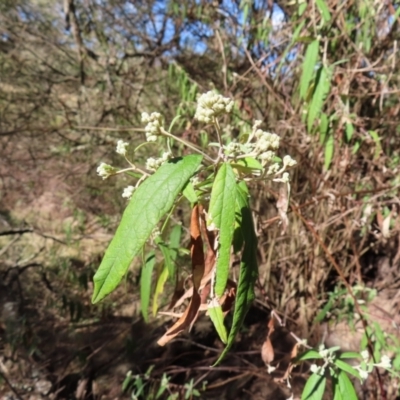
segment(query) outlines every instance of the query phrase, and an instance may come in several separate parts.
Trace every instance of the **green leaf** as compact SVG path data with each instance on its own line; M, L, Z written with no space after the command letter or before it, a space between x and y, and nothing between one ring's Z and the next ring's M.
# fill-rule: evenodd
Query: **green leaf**
M346 141L349 143L353 135L354 131L354 127L352 123L350 122L346 122L345 130L346 134Z
M340 355L340 359L354 359L361 358L361 355L359 353L355 352L345 352Z
M329 92L330 88L330 82L333 71L333 67L321 67L317 75L316 80L317 82L310 105L309 106L307 121L307 131L311 132L315 119L320 115L325 99Z
M275 71L277 77L278 75L279 77L280 71L285 62L287 62L287 56L292 47L297 41L302 30L305 24L305 19L303 19L299 25L296 28L292 36L291 42L285 49L281 57L281 60L277 68L276 73Z
M218 297L222 296L225 290L226 284L228 279L230 263L230 256L233 237L235 224L235 208L236 186L235 175L229 163L223 163L218 171L212 190L211 194L207 226L210 226L209 220L219 231L217 256L216 265L216 271L215 292Z
M226 344L228 339L227 338L227 332L226 328L224 324L224 317L221 305L219 304L217 299L213 299L209 305L208 306L208 313L213 324L222 342Z
M134 257L141 249L162 217L170 210L176 197L199 166L202 160L201 155L192 155L181 158L174 159L164 164L151 176L144 181L134 193L123 215L119 226L105 254L101 264L94 277L94 290L92 301L95 304L115 289L127 271Z
M191 204L192 205L198 202L198 197L195 191L193 184L189 181L186 185L183 190L183 194L186 198Z
M326 135L329 129L329 121L327 115L324 113L322 113L320 119L320 124L319 128L320 134L320 142L322 145L325 141Z
M343 398L340 389L339 383L336 377L332 376L331 377L333 392L333 400L343 400Z
M318 351L311 349L309 350L308 350L296 358L296 362L301 361L309 360L310 359L322 359L322 357L319 353Z
M178 251L181 239L182 231L182 227L179 225L175 225L172 229L170 234L170 238L169 242L171 258L173 262L175 262L178 254Z
M354 145L352 151L353 156L355 154L356 154L361 146L361 142L359 141L357 141Z
M347 363L339 359L336 359L334 362L335 365L340 369L354 376L359 379L360 379L360 377L359 372L350 365Z
M370 130L368 132L374 141L376 146L374 156L374 160L378 159L382 151L381 143L381 139L376 131Z
M148 309L150 301L151 287L152 279L152 275L155 262L155 255L152 251L148 256L144 265L141 271L140 284L141 309L142 316L147 324L148 321Z
M163 255L164 261L164 263L168 271L168 274L171 279L174 279L175 275L175 265L171 257L171 251L169 247L164 243L160 240L156 240L156 242L160 249Z
M329 9L324 0L316 0L316 3L319 10L325 22L329 22L331 19L331 15L329 11Z
M152 312L154 317L155 316L157 315L158 307L158 300L161 293L163 293L165 282L167 281L168 277L168 269L165 265L164 263L160 266L162 269L157 281L156 288L154 293L153 302L153 307Z
M325 376L321 376L314 373L309 377L303 390L301 400L321 400L324 394L326 382Z
M249 204L249 193L245 182L241 181L236 186L236 194L241 211L241 219L242 223L241 228L244 241L244 247L241 260L240 271L235 303L232 326L229 335L227 345L222 353L214 365L216 365L222 360L233 345L236 335L239 331L243 323L245 317L254 299L254 286L258 275L257 252L257 239L253 223L253 219Z
M263 167L261 163L256 159L252 157L245 157L245 158L237 160L236 162L232 163L232 167L237 169L244 173L252 173L263 170Z
M333 134L330 134L327 139L325 146L324 163L324 168L326 172L329 168L333 158L334 150L334 138Z
M339 389L343 399L350 400L357 400L358 398L354 387L351 381L345 372L341 371L339 374L338 379Z
M312 78L316 64L317 64L319 47L319 40L313 40L307 47L306 53L302 67L302 73L300 81L300 96L302 99L306 99L306 97L310 82Z
M300 3L299 5L298 12L299 17L301 17L306 9L307 8L307 4L305 1L304 3Z

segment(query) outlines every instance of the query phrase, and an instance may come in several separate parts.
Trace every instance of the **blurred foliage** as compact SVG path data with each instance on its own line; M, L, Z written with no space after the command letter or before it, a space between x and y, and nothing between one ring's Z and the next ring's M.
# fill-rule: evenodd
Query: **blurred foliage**
M141 111L159 111L169 124L176 112L193 117L195 95L213 88L236 101L235 123L224 134L235 138L258 118L266 128L281 135L282 154L292 154L299 164L293 176L289 230L282 236L276 218L277 187L258 184L252 187L254 216L259 235L260 278L258 285L258 300L264 302L266 296L291 321L296 321L299 336L308 337L315 328L313 320L343 277L352 285L364 283L379 290L396 288L399 264L400 107L399 100L400 61L398 55L400 8L398 0L335 1L331 0L184 1L128 0L48 0L4 0L0 2L0 205L1 219L0 306L16 301L25 311L18 321L26 336L17 339L34 348L44 363L46 353L38 348L40 332L32 321L96 321L139 299L137 272L129 273L125 287L100 308L89 306L92 275L127 202L120 195L129 182L126 178L103 182L94 175L99 162L116 162L115 146L118 139L138 143L143 134L140 118ZM195 120L182 127L178 119L173 131L199 146L208 146L208 140ZM187 210L177 210L176 218L187 226ZM146 146L137 164L143 164L148 154ZM169 300L159 300L159 308Z

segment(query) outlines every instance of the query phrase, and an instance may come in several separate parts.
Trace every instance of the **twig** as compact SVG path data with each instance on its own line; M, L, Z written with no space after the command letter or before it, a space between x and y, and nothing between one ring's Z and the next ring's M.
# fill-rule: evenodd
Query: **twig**
M29 233L34 231L35 230L31 227L27 228L23 228L11 229L6 231L2 231L0 232L0 236L14 235L19 234Z

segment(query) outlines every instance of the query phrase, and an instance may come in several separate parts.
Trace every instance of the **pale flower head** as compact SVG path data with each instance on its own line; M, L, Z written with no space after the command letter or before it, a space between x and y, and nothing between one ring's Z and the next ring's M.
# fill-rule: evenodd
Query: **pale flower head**
M390 369L391 367L391 360L387 355L383 355L379 364L376 365L378 366L385 369Z
M142 122L146 123L145 129L146 137L147 141L151 142L157 140L157 136L159 136L162 134L163 124L163 119L160 113L156 112L149 114L147 112L143 112L141 116L142 118Z
M285 168L292 167L296 165L298 163L289 155L285 155L283 158L283 164Z
M164 152L162 156L162 157L156 159L156 158L151 157L147 159L146 164L146 168L149 170L156 171L160 166L171 158L171 153L169 152Z
M117 172L117 169L103 162L98 166L97 170L97 174L104 179L106 179Z
M129 199L131 198L135 189L135 187L130 185L131 186L127 186L124 190L122 194L122 197Z
M368 361L369 357L369 353L368 350L362 350L364 351L360 351L362 352L360 353L364 361Z
M122 155L125 156L127 151L127 147L129 146L129 143L125 142L122 140L118 140L116 150L117 153Z
M198 98L196 111L195 118L203 122L208 123L212 122L214 118L218 117L220 115L229 113L232 111L234 104L233 100L223 97L223 96L212 91L209 91Z
M362 380L366 380L367 379L369 374L368 373L368 372L362 369L359 369L359 373L360 377Z

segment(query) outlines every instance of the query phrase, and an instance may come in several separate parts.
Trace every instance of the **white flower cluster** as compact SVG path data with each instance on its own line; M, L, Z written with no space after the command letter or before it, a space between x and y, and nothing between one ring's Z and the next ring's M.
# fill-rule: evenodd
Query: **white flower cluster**
M110 165L109 165L105 163L101 163L97 169L97 174L104 179L106 179L110 176L116 173L118 170Z
M229 113L232 111L234 104L233 100L224 97L212 91L202 94L199 98L197 102L197 107L195 115L195 118L200 121L207 123L211 123L214 119L220 115Z
M162 133L163 124L163 120L161 114L157 112L154 112L150 114L143 112L141 116L142 122L143 122L147 124L145 128L146 138L148 142L153 142L157 140L157 136L160 136Z
M130 185L128 186L124 189L124 190L122 194L122 197L129 199L131 198L135 189L135 187Z
M121 140L118 140L116 150L117 153L122 155L125 156L127 151L127 148L129 145L130 144Z
M170 159L172 154L169 152L164 152L161 158L156 159L152 157L148 158L146 162L146 169L150 170L155 171L165 162L169 159Z
M261 129L257 129L254 134L257 140L256 142L255 151L260 154L269 150L275 150L279 149L280 141L280 137L276 134L263 131Z
M380 362L373 364L375 363L368 361L370 360L370 356L368 350L363 350L361 353L364 362L359 365L354 367L359 373L360 377L362 380L366 380L371 372L372 372L374 367L383 368L389 370L390 370L392 366L391 364L391 360L387 355L383 355Z
M228 144L228 145L224 146L224 151L227 156L234 159L242 155L247 154L252 152L252 144L243 144L233 141Z
M292 159L289 155L284 156L283 161L283 168L280 163L273 161L276 157L276 152L279 148L280 142L280 138L277 134L264 131L258 128L262 122L257 120L254 124L251 135L248 136L247 142L243 144L236 142L232 142L225 146L224 147L224 152L227 157L235 159L246 157L253 157L258 159L264 168L268 165L267 175L273 175L278 174L295 165L296 165L296 161Z

